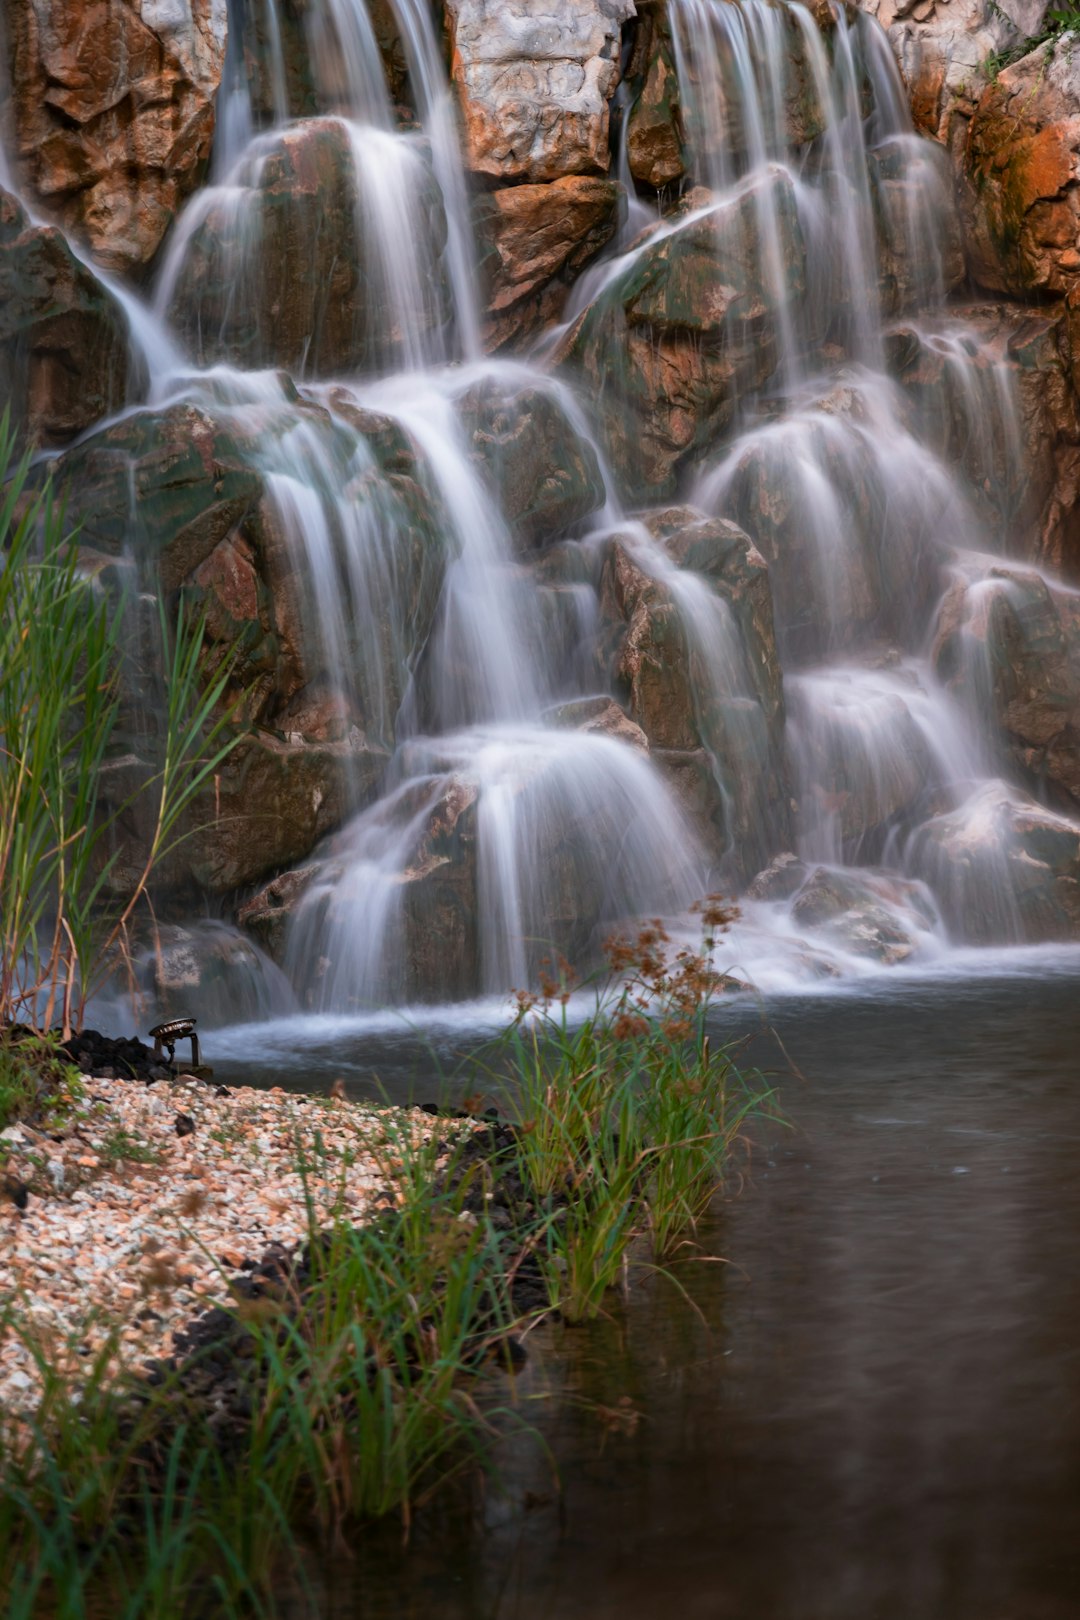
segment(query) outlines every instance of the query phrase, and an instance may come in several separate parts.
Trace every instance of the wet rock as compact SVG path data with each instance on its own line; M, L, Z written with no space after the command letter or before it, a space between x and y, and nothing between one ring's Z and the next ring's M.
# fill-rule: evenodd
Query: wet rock
M272 872L302 861L320 840L370 796L389 756L356 733L341 743L288 742L269 732L257 731L245 736L219 769L210 787L200 794L177 828L183 840L159 862L154 879L162 891L226 894L255 884ZM120 820L125 835L119 859L109 871L110 888L122 893L137 874L150 832L151 796L142 795ZM123 802L146 769L129 757L103 771L102 790L108 802Z
M591 733L612 737L646 755L649 751L649 741L641 727L632 720L614 700L603 696L576 700L562 705L549 716L555 724Z
M806 881L809 869L793 852L786 852L778 856L747 885L745 892L747 899L770 902L790 899Z
M972 338L961 337L964 354L959 361L917 327L897 326L886 337L890 367L916 404L920 436L966 474L970 493L990 531L999 537L1002 548L1080 580L1080 408L1069 312L1060 304L1036 310L996 302L955 306L955 316ZM1013 402L1018 410L1019 435L1014 437Z
M992 290L1017 295L1069 293L1080 285L1080 65L1073 34L1045 44L1005 69L982 94L970 126L965 163L973 186L968 217L968 248L973 276L980 284Z
M449 319L448 290L440 263L447 230L440 195L427 161L416 147L372 137L354 139L346 122L325 118L305 120L282 131L267 150L250 159L231 186L203 194L201 219L180 247L178 261L170 267L169 317L201 365L224 360L250 368L282 366L297 375L325 376L402 363L410 338L401 326L402 266L382 264L377 255L378 233L365 229L366 172L393 162L417 268L415 296L407 296L407 318L422 335L444 327Z
M873 192L878 250L878 273L882 312L886 317L934 306L964 281L966 271L960 223L954 196L954 180L947 154L934 144L921 139L892 140L883 150L869 153L868 164ZM923 229L912 227L919 220Z
M107 270L138 273L150 263L182 202L203 177L213 140L215 98L222 74L226 43L226 6L218 0L82 0L10 0L6 17L13 70L12 118L19 169L28 186L65 228L84 240Z
M248 937L223 922L208 920L185 926L164 923L154 930L146 948L136 959L136 971L163 1017L192 1016L203 1026L214 1027L280 1014L292 1004L291 989L273 964Z
M135 382L129 362L127 321L118 303L90 271L77 260L58 228L32 225L24 209L9 193L0 190L0 396L9 407L17 438L36 447L54 448L65 444L102 417L123 407Z
M805 287L805 256L790 180L777 172L731 200L691 212L645 242L570 329L556 354L556 364L578 377L598 413L606 451L631 499L654 500L673 494L678 473L720 437L733 420L738 396L762 386L779 362L779 315L760 259L759 208L773 205L789 297L797 302Z
M851 862L879 856L885 833L895 824L913 816L940 775L926 735L914 717L902 680L876 683L871 673L854 670L795 676L787 682L789 752L798 800L800 832L817 850Z
M471 446L471 459L480 469L523 550L556 540L605 503L605 489L596 454L570 417L552 387L522 386L518 389L489 376L471 387L456 403Z
M1001 782L986 783L963 805L928 822L917 836L910 855L937 895L950 928L956 938L980 944L1080 939L1080 825L1049 810Z
M560 318L572 282L612 239L618 227L624 203L622 188L614 181L597 176L569 175L546 184L518 184L479 194L472 205L479 252L479 273L483 294L485 350L495 352L526 341Z
M1080 813L1080 596L1054 586L1038 574L1005 563L970 574L959 574L940 605L933 655L938 673L965 706L974 723L997 737L1003 757L1032 789L1052 799L1064 812Z
M474 172L504 180L545 181L565 175L604 173L609 168L608 101L619 79L619 25L634 12L631 0L553 0L541 11L523 0L447 0L452 56L451 72L461 108L466 166Z
M625 127L627 157L631 174L639 184L658 190L679 181L685 173L682 96L665 4L638 6L639 20L635 34L633 54L627 70L627 79L639 86L629 109Z
M788 799L783 761L783 696L766 565L745 534L733 524L684 506L643 515L645 527L678 569L687 573L685 601L661 572L648 574L648 552L617 540L610 549L601 584L601 606L613 676L630 715L648 739L650 750L717 853L723 853L735 876L744 879L767 859L788 828Z
M927 890L920 884L879 873L842 871L819 866L813 870L791 903L791 915L799 926L818 930L844 950L893 966L911 957L918 949L920 933L933 928L936 918Z
M283 873L272 879L237 910L237 924L251 933L273 960L279 963L284 959L288 927L297 906L312 883L320 875L320 863L312 863Z

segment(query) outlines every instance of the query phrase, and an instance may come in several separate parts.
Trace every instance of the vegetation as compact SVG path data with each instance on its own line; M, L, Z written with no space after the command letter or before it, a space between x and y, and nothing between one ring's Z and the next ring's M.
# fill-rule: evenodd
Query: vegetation
M713 965L714 946L731 913L715 899L703 906L703 947L674 954L659 923L607 946L612 977L597 990L592 1016L573 1022L567 972L518 999L518 1013L496 1056L510 1122L446 1125L448 1140L414 1141L408 1121L390 1122L378 1154L397 1195L363 1228L338 1220L320 1232L311 1196L304 1254L233 1290L231 1303L195 1331L187 1354L148 1381L114 1372L115 1336L73 1387L14 1300L0 1330L21 1337L43 1392L31 1417L0 1413L0 1589L11 1592L9 1617L168 1616L272 1612L274 1585L320 1547L342 1543L354 1525L394 1512L409 1518L432 1491L469 1468L491 1469L501 1437L525 1425L506 1369L513 1338L555 1311L571 1323L609 1309L631 1276L666 1271L693 1250L694 1227L722 1177L749 1113L772 1105L766 1087L739 1074L729 1053L712 1046L705 1021L722 980ZM316 1146L301 1166L310 1186L327 1175Z
M986 65L991 81L996 80L1001 72L1036 49L1047 44L1053 44L1080 29L1080 3L1076 0L1069 0L1064 6L1051 6L1045 14L1040 31L1036 34L1022 37L1017 43L989 57ZM1012 20L994 4L992 0L992 8L1012 26Z
M129 923L146 894L151 874L176 837L181 817L238 740L221 708L229 667L204 682L201 666L203 626L180 613L174 625L159 602L163 714L156 736L148 740L152 762L136 769L133 783L107 799L103 789L119 745L127 635L125 605L87 575L50 483L31 493L28 456L13 467L14 435L6 410L0 421L0 682L0 1029L21 1023L43 1033L59 1020L65 1039L81 1025L87 1000L126 951ZM147 821L137 871L113 885L119 824L136 805Z

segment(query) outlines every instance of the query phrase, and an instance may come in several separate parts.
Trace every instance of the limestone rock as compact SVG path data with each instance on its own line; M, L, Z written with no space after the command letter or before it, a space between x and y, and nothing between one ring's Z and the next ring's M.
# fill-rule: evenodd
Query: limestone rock
M649 751L649 742L645 733L613 699L600 695L595 697L575 700L562 705L550 716L555 724L595 734L612 737L646 755Z
M529 0L447 0L452 49L452 76L460 99L466 166L475 172L503 180L548 181L570 174L603 174L609 169L608 101L619 79L619 25L634 12L632 0L552 0L541 9Z
M479 194L472 207L480 252L479 272L483 288L485 348L490 352L521 343L560 318L569 288L579 273L603 250L618 229L624 194L616 182L602 177L569 175L545 184L518 184Z
M125 404L131 382L127 322L117 301L74 255L58 228L34 226L16 200L0 189L0 399L10 405L13 425L19 437L38 447L58 447Z
M474 384L457 402L457 411L465 427L473 460L488 483L522 550L554 541L604 504L605 488L595 451L569 418L554 387L522 386L516 389L491 375Z
M556 363L578 377L597 408L607 453L632 499L653 500L674 494L677 474L731 425L739 395L762 386L779 362L778 312L761 259L758 209L772 204L790 297L798 301L805 288L805 256L790 179L777 172L733 199L695 210L659 231L627 257L623 268L571 328L559 348ZM772 192L767 200L758 195L763 186Z
M202 178L213 140L215 95L222 75L226 43L226 0L10 0L7 15L13 70L12 120L20 169L27 184L65 228L85 240L100 263L111 271L139 273L151 261L180 205Z
M971 123L966 158L975 196L969 223L969 253L974 276L985 288L1017 295L1066 294L1080 287L1080 64L1074 34L1042 46L1009 67L983 92Z

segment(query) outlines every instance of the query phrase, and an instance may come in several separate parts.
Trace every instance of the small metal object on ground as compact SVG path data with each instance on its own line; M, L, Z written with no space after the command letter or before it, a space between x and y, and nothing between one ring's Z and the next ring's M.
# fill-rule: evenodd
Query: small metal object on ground
M201 1064L199 1041L195 1028L196 1020L189 1017L179 1017L161 1023L150 1030L149 1035L155 1040L154 1055L156 1060L164 1062L175 1075L183 1067L184 1072L203 1080L210 1080L214 1074L212 1068ZM175 1059L175 1042L185 1038L191 1039L191 1063L186 1065L179 1065Z

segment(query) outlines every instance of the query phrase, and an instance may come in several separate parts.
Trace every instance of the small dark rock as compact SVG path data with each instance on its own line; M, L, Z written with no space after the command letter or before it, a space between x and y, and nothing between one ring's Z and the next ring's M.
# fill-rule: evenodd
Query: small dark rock
M28 1204L29 1190L25 1183L13 1175L4 1175L2 1183L2 1190L4 1194L15 1206L19 1211L25 1211Z
M195 1123L192 1117L186 1114L181 1113L176 1116L175 1123L175 1130L178 1137L185 1137L194 1134L196 1129Z

